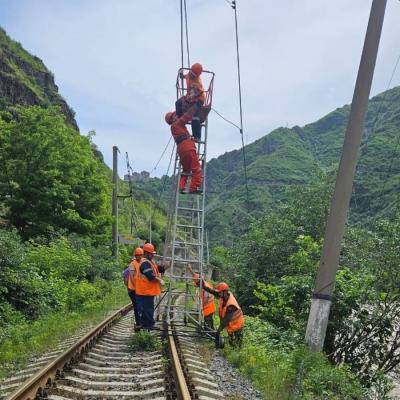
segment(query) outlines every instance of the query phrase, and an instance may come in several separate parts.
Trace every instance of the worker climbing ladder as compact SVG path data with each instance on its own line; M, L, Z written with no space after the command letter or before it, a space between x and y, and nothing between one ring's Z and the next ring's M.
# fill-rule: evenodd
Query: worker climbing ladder
M193 298L190 289L192 278L187 269L188 264L199 273L202 283L205 274L204 249L204 212L205 206L206 172L208 125L208 114L211 109L214 73L207 71L202 71L207 80L208 88L205 92L205 101L199 113L201 125L201 137L197 144L197 153L201 168L202 181L198 191L194 193L180 190L179 184L181 177L185 175L177 153L175 158L174 177L174 207L170 216L171 230L165 247L167 254L165 255L171 262L167 307L167 323L172 322L172 318L183 319L189 326L193 326L199 331L203 325L202 304L196 309L193 308ZM178 72L176 85L177 89L177 99L182 98L186 93L187 89L182 78L182 74L189 69L181 68ZM177 296L182 296L186 299L183 304L174 305L173 299ZM192 179L192 174L187 174L188 180Z

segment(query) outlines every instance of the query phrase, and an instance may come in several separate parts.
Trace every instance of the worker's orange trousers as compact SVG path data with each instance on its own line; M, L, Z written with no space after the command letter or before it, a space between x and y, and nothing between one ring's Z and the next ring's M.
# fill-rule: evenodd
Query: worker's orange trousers
M181 162L182 168L184 174L192 174L192 177L190 186L189 191L193 192L200 188L202 181L201 168L197 154L195 143L191 139L185 140L177 146L177 151ZM180 180L179 189L183 190L185 189L188 177L187 175L182 175Z

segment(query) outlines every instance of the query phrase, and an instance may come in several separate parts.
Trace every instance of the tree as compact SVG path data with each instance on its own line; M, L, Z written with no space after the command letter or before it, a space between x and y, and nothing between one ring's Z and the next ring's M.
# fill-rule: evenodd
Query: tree
M4 117L0 120L0 163L2 167L0 171L0 202L4 202L7 220L26 238L42 235L48 236L61 229L82 234L102 234L109 223L108 200L109 187L106 168L94 154L90 138L83 137L65 123L63 117L58 108L50 107L46 109L35 106L33 107L16 107L14 111L15 115L12 119Z

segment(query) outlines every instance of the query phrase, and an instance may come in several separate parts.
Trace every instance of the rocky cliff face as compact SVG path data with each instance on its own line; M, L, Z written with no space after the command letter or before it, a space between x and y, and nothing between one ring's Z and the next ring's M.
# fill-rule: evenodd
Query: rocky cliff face
M10 39L2 28L0 28L0 110L5 110L14 105L40 105L42 106L55 105L59 106L65 117L67 123L72 126L79 132L79 129L74 117L74 112L68 105L64 99L59 95L57 86L54 81L54 76L45 66L41 60L25 51L20 44Z

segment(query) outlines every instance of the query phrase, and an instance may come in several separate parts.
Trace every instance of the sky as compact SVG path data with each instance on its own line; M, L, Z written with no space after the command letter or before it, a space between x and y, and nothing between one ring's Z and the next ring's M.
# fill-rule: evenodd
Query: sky
M74 110L82 134L96 130L95 142L103 154L108 165L112 166L112 146L116 145L121 151L119 174L127 173L124 162L127 151L134 171L150 170L153 176L161 176L166 173L172 149L171 144L155 170L154 168L170 138L170 131L164 120L164 114L173 109L176 98L175 81L181 61L180 26L180 0L0 0L0 24L14 40L19 41L29 52L40 57L53 73L60 92ZM317 120L335 109L351 102L372 0L237 0L245 143L250 143L281 126L303 125ZM190 62L202 62L205 69L215 72L213 107L232 122L239 123L239 108L234 21L234 13L226 0L187 0ZM400 52L400 0L388 0L387 8L371 96L386 90ZM208 159L241 147L239 131L212 112L209 118ZM390 87L400 85L400 65L391 82Z

